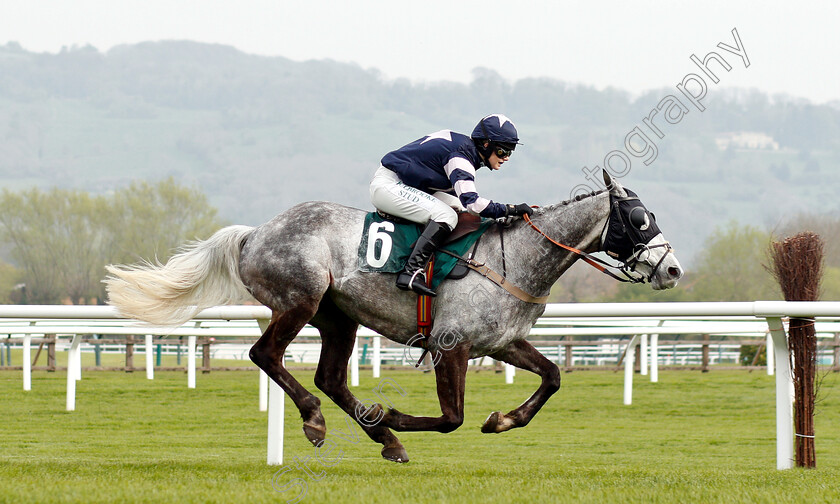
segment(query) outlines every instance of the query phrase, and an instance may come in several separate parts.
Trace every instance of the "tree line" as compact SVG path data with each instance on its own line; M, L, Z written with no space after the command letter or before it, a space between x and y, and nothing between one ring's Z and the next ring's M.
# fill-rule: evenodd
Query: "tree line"
M156 183L136 182L105 195L96 195L80 190L53 189L45 191L36 188L18 192L4 190L0 196L0 236L7 255L14 265L5 264L0 267L0 301L34 304L57 304L68 300L74 304L101 303L106 299L101 281L105 274L104 265L114 263L133 263L142 260L165 261L178 246L189 240L205 238L224 224L203 193L195 189L179 185L171 178Z

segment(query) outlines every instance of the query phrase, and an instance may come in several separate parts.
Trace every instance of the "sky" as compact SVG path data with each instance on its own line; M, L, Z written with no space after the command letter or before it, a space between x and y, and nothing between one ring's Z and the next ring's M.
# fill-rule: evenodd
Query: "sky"
M693 54L702 60L711 50L721 54L732 68L727 72L713 63L721 87L753 88L772 94L780 93L820 103L840 100L840 70L836 52L840 44L840 1L776 1L758 2L707 0L701 2L625 1L598 2L463 0L401 2L396 0L307 1L261 0L4 0L0 9L0 45L13 40L31 52L58 52L64 47L91 45L104 52L117 45L160 40L189 40L233 46L246 53L285 57L293 60L330 59L380 71L384 79L406 78L414 82L452 81L469 83L474 67L490 68L509 81L532 77L546 77L577 84L625 89L636 95L644 90L673 87L689 74L700 71L690 58ZM735 47L732 29L736 29L749 62L719 48L719 42Z

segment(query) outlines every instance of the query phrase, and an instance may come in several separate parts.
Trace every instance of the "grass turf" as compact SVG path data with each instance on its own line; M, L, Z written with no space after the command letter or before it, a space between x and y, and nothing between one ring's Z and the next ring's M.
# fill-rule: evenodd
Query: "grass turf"
M816 421L817 470L775 471L774 379L763 373L735 371L691 372L661 372L658 385L637 376L633 406L622 406L622 373L592 371L563 374L563 387L527 427L496 435L480 434L478 427L492 410L510 411L534 391L539 379L521 371L512 385L504 385L504 376L486 371L468 374L465 424L454 433L399 433L412 461L397 465L379 458L379 447L346 421L341 411L326 399L322 404L337 461L329 468L315 460L315 449L304 439L296 408L286 399L285 466L265 465L266 414L258 411L256 372L216 372L198 375L198 389L187 389L184 372L157 372L154 381L146 380L145 373L87 372L78 384L76 412L65 412L65 373L34 372L31 392L22 391L20 372L2 371L0 375L0 502L294 502L418 502L840 502L840 409L836 392L840 375L826 374ZM388 398L402 411L420 415L439 415L433 376L412 370L386 372L405 392L405 397L386 387ZM364 371L355 395L372 402L378 381ZM302 383L313 391L312 372L295 371Z

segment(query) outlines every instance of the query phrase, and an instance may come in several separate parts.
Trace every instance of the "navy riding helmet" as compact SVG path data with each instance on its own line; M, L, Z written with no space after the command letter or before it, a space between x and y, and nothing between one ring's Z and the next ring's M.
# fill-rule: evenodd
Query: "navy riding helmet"
M485 159L488 159L495 144L512 151L519 142L518 133L514 124L509 118L502 114L491 114L481 119L472 132L471 137L475 143L476 147ZM489 141L490 145L485 149L483 146L484 141Z

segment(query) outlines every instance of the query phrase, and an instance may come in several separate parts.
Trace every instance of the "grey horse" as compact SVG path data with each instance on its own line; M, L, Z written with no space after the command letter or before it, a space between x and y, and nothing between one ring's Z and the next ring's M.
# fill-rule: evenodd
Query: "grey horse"
M453 431L463 423L465 379L469 359L488 356L540 375L542 384L530 398L507 414L496 411L483 423L482 432L497 433L526 425L560 386L560 370L525 340L529 330L545 310L544 304L522 301L473 271L460 281L444 281L436 291L433 331L425 345L432 351L441 415L436 417L418 417L360 402L347 387L346 369L360 324L399 343L417 345L416 294L395 289L393 275L359 271L358 252L366 212L325 201L299 204L259 227L231 226L220 230L207 240L190 244L163 265L147 263L131 266L109 266L106 282L110 302L124 315L155 324L172 325L183 323L204 308L255 299L272 310L271 323L250 351L250 358L289 395L301 413L305 435L316 447L325 441L326 426L318 398L307 390L285 369L282 359L287 346L308 322L321 333L322 349L314 381L317 387L357 422L370 438L383 445L381 455L391 461L408 462L408 453L392 431ZM579 258L578 254L556 246L520 219L511 223L502 236L496 227L485 232L475 252L475 260L505 274L505 281L535 296L544 296L563 273ZM615 240L614 230L633 226L649 229L652 216L642 205L633 224L610 222L620 218L614 211L616 199L634 199L605 173L607 190L535 210L532 221L545 235L587 253L600 251L606 241ZM631 243L634 270L658 289L675 287L683 271L660 232L641 243Z

